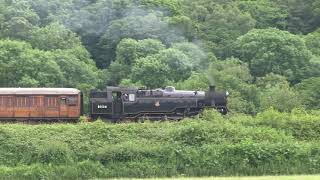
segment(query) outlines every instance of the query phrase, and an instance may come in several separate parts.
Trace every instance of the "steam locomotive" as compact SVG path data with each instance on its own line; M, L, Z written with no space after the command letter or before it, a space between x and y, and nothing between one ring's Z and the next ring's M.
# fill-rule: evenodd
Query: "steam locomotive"
M205 107L215 108L223 114L227 114L227 100L228 92L224 91L218 93L215 89L215 86L210 86L209 92L199 91L189 91L175 90L174 87L170 86L163 89L147 90L143 89L133 88L108 87L103 91L91 91L89 98L90 117L93 119L101 118L116 121L120 119L135 119L144 118L153 120L164 119L170 119L177 120L199 114Z
M136 120L140 118L146 118L154 120L161 119L181 119L199 114L205 107L216 108L223 114L227 114L227 92L217 92L213 85L208 92L200 91L185 91L177 90L173 87L169 87L162 89L149 90L134 88L108 87L102 91L94 90L90 92L89 99L89 111L90 117L94 120L98 118L106 119L116 121L123 119L127 119ZM83 95L79 90L71 88L0 88L0 121L16 122L17 121L37 121L50 122L55 121L76 122L83 113Z

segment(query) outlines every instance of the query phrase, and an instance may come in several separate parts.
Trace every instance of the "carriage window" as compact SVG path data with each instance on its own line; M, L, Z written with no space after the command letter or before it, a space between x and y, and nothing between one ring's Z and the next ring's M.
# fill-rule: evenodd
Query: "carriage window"
M45 106L48 107L57 107L58 103L57 102L57 98L55 97L45 97Z
M41 98L39 97L31 96L33 97L29 97L29 101L30 107L40 107L41 105Z
M29 106L29 102L28 99L29 101L28 97L16 97L16 107L28 107Z
M78 102L77 100L77 96L69 96L68 99L68 105L72 106L76 106Z
M4 102L3 100L4 105L8 107L12 107L13 105L13 98L11 97L4 97Z
M66 98L62 97L64 98L60 98L60 105L65 105L66 103Z
M131 102L135 101L135 94L129 94L129 101Z
M13 105L13 101L12 97L2 96L0 98L0 106L3 108L12 107Z

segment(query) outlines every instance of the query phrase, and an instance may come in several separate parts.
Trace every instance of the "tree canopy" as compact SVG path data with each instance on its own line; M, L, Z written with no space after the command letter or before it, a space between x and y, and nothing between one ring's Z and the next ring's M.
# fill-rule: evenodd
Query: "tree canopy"
M271 107L281 111L290 111L295 107L303 107L309 109L319 109L317 87L320 75L320 2L316 0L293 0L289 1L275 0L132 0L28 0L20 1L0 0L0 87L77 87L84 91L94 88L103 88L107 85L118 86L145 86L151 88L157 88L172 85L180 89L205 90L214 83L219 89L225 89L230 92L229 109L234 112L255 114Z

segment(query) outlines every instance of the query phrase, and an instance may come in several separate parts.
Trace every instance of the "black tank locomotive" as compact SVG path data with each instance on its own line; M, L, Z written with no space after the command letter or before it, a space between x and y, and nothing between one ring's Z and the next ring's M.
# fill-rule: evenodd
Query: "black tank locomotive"
M122 119L134 119L145 118L154 120L161 119L181 119L199 114L205 107L215 108L223 114L227 114L227 100L228 92L224 91L220 92L216 91L214 86L210 86L210 90L206 92L202 91L185 91L177 90L173 87L168 87L164 89L147 90L135 88L107 87L104 91L97 91L95 90L90 92L89 101L89 109L91 118L95 119L99 118L108 119L115 121Z

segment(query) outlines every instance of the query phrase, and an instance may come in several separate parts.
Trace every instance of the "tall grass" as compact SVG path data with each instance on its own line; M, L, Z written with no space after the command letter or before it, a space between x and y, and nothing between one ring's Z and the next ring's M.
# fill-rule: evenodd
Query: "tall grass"
M255 117L244 115L235 115L223 116L213 111L205 111L201 118L187 119L180 122L159 122L119 124L110 124L99 121L92 123L39 125L6 124L0 125L0 179L81 179L119 177L160 177L183 176L218 176L251 175L300 174L307 174L320 173L320 118L317 112L306 112L302 110L295 110L291 113L281 113L271 109L259 114Z

